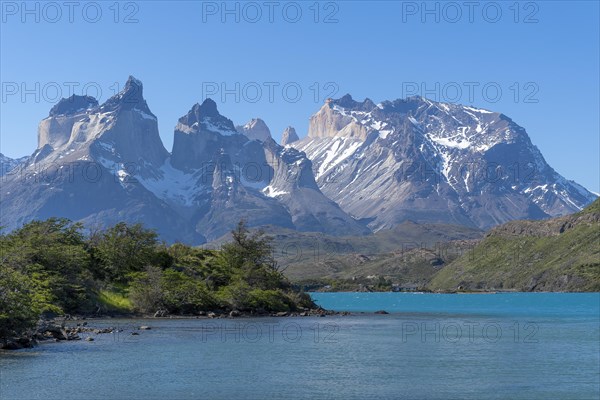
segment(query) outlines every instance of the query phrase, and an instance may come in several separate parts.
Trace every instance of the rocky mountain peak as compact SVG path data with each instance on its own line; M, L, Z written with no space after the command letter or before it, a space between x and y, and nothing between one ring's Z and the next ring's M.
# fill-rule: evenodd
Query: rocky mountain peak
M0 157L1 165L19 165L26 173L4 175L2 224L11 229L31 219L59 215L87 223L111 223L122 220L144 222L171 240L213 240L228 231L242 218L249 218L251 226L270 224L302 231L349 235L395 227L405 221L460 224L485 228L519 218L539 219L575 211L596 198L584 188L562 177L548 165L537 148L531 143L524 128L500 113L463 105L435 102L418 96L374 104L369 98L358 102L348 95L336 100L330 98L310 120L308 136L300 140L291 126L282 133L282 147L271 138L267 125L259 117L236 129L232 121L219 113L216 103L210 99L195 105L177 121L171 155L164 149L158 133L158 124L144 100L141 82L130 76L123 90L99 107L95 99L82 96L61 100L39 125L39 146L26 163ZM40 162L49 165L54 162L80 169L45 186L26 178L38 172ZM82 176L89 163L101 168L100 182L70 181L69 176Z
M151 112L143 96L143 85L141 81L130 75L123 89L118 93L110 98L100 107L102 112L112 112L124 110L137 110L143 112L156 119L156 117Z
M243 126L237 126L236 129L239 133L243 134L251 140L258 140L262 142L270 138L271 138L271 133L267 125L262 119L258 118L254 118L247 123Z
M368 112L375 108L376 106L374 102L367 97L363 102L355 101L350 94L347 94L342 97L338 99L329 99L326 103L330 105L330 107L336 106L340 108L353 110L358 111L363 111Z
M363 113L370 112L376 106L369 98L362 102L355 101L350 94L347 94L339 99L328 99L319 111L310 118L308 137L313 138L335 137L335 136L353 138L365 141L371 129L359 123L359 121L352 113L359 112Z
M210 98L206 98L202 103L203 104L196 104L199 115L201 115L205 117L216 117L221 116L221 115L218 110L216 102Z
M291 143L295 142L299 140L299 138L296 132L295 128L291 127L293 126L288 126L284 131L282 134L281 144L284 146Z
M232 121L219 113L216 103L212 99L208 98L201 104L196 103L188 113L180 118L177 125L176 130L185 133L204 132L217 133L223 136L228 136L238 134Z
M49 113L50 117L54 116L63 115L71 115L78 114L90 109L96 108L98 105L98 101L94 97L90 96L85 96L73 95L68 98L63 98L55 105L51 109Z

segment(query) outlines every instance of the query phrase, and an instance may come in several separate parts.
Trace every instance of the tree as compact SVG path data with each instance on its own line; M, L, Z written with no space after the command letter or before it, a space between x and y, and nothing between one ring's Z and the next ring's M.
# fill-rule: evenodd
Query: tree
M157 233L152 230L146 229L140 224L128 225L123 222L121 222L108 229L101 235L100 239L96 239L96 243L93 249L94 256L99 262L106 274L108 278L118 281L126 281L128 273L142 271L147 265L152 265L155 260L157 245Z
M221 253L224 265L234 274L240 274L243 280L252 287L257 287L263 289L272 289L288 286L287 281L283 275L278 271L276 262L273 256L272 238L266 236L262 229L251 233L246 227L244 221L240 221L236 229L232 231L233 242L223 245Z
M13 233L2 237L0 244L0 265L10 267L27 276L39 303L44 305L41 311L61 309L66 312L74 312L78 310L90 299L91 291L89 268L90 262L89 254L85 248L85 242L81 224L73 223L67 219L61 218L51 218L45 221L32 221Z
M39 313L32 291L26 276L4 264L0 266L0 339L6 344L7 340L12 337L17 337L25 333L26 331L35 327Z
M233 231L231 231L233 242L223 245L222 249L222 253L230 267L234 268L255 267L269 267L275 270L276 264L273 255L272 241L270 237L265 236L264 232L260 230L250 233L246 226L245 221L241 220Z
M163 272L161 282L162 292L165 306L169 312L187 314L209 309L214 307L216 304L214 297L210 294L206 286L203 282L194 279L181 272L172 269L168 269Z
M144 272L138 273L131 283L130 292L130 299L135 309L141 312L150 313L154 312L164 307L162 285L162 272L160 268L150 266L146 267Z

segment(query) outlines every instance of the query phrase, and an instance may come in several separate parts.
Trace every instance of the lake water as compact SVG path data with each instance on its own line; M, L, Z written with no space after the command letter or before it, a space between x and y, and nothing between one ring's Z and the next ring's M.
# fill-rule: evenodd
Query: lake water
M600 294L563 294L529 293L452 295L396 293L319 293L312 296L325 308L356 312L350 316L242 319L104 320L93 325L118 326L125 331L118 334L93 335L96 340L44 344L34 349L0 353L0 399L103 399L402 399L599 399L600 392ZM153 328L134 337L129 334L142 324ZM364 313L386 309L387 315Z

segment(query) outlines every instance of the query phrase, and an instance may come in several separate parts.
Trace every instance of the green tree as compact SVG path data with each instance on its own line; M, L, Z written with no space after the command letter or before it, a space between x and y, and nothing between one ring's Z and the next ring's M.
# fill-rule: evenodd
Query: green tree
M65 219L51 218L45 221L34 221L25 225L20 229L8 235L2 237L0 244L0 265L10 267L29 277L31 286L36 291L36 296L40 303L47 303L45 309L51 309L53 305L59 307L66 312L76 312L89 302L92 288L91 277L89 271L90 259L82 231L82 226Z
M216 301L202 281L195 280L181 272L172 269L168 269L163 272L161 281L162 291L165 306L170 313L192 314L203 310L207 310L216 306Z
M246 227L244 221L240 221L236 229L231 232L233 241L222 246L221 254L224 266L233 274L239 275L248 285L262 289L274 289L278 288L289 287L287 280L278 270L276 261L273 256L272 238L266 236L262 230L259 230L251 233Z
M130 299L135 309L138 311L146 313L153 313L164 308L162 284L162 271L159 267L147 266L145 271L135 274L135 277L131 283L130 290Z
M7 340L12 337L17 337L23 334L27 331L35 327L39 313L32 289L26 276L15 270L3 264L0 268L0 339L6 344Z
M152 230L146 229L140 224L128 225L122 221L104 232L96 240L93 250L94 257L101 266L109 279L123 282L127 280L127 275L132 272L138 272L143 270L147 266L155 263L157 254L157 233Z

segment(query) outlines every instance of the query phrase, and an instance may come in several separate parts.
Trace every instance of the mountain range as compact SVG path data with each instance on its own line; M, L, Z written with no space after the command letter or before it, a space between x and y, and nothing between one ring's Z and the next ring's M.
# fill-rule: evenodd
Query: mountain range
M100 105L94 97L74 95L57 103L38 127L38 146L31 156L16 160L1 156L2 176L0 224L10 231L31 220L58 216L80 221L93 230L121 221L140 222L156 230L165 241L199 244L219 238L244 218L250 227L271 225L303 232L319 232L330 235L365 235L406 222L455 224L484 229L515 219L541 219L577 212L597 197L581 186L562 177L548 165L523 128L501 113L414 97L377 104L368 99L359 103L347 95L338 100L329 99L311 118L307 137L300 139L293 127L288 127L282 135L282 146L274 141L267 125L260 117L238 126L218 111L216 103L209 98L194 106L176 122L172 152L166 150L159 136L157 119L144 98L142 82L130 76L123 90Z
M373 230L388 229L406 220L418 222L442 222L478 227L484 229L515 219L540 219L577 212L597 197L575 182L566 180L549 166L536 146L532 144L525 130L504 114L462 105L434 102L422 97L414 97L374 104L369 98L359 103L347 95L340 99L330 100L311 118L307 137L291 144L312 160L316 179L321 191L354 217L369 220L368 226Z

